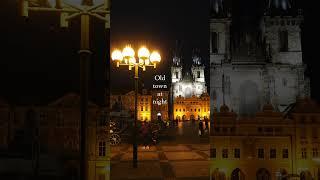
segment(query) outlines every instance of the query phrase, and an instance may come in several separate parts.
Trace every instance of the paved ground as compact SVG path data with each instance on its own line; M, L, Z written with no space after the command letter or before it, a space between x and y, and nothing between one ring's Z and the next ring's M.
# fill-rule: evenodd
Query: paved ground
M111 179L149 179L153 180L160 179L200 179L209 179L209 145L203 144L178 144L174 145L162 145L152 146L148 151L139 146L138 151L138 168L136 169L132 168L132 145L124 145L113 147L111 149Z
M170 138L161 139L159 144L150 148L149 150L142 149L142 145L138 147L138 168L134 169L132 166L132 144L122 144L119 146L115 146L111 147L111 179L140 179L138 180L149 179L153 180L162 179L170 179L185 180L189 179L196 180L209 179L209 141L208 136L199 137L197 123L188 122L180 123L178 126L168 131Z

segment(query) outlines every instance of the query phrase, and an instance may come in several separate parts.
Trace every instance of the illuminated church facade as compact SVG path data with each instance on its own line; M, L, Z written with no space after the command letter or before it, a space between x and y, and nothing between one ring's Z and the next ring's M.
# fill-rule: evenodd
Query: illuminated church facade
M210 99L207 90L205 78L205 67L199 55L195 53L192 58L193 62L191 69L191 71L185 71L183 74L183 66L181 60L181 58L176 55L173 58L173 63L171 69L172 92L173 98L173 109L174 119L183 120L194 120L208 118L209 120L210 108Z
M218 110L223 104L227 105L230 109L238 114L246 116L252 116L257 112L262 110L263 105L270 102L276 110L282 112L289 106L296 101L296 98L309 96L309 79L304 75L305 69L302 59L301 34L301 25L303 21L301 11L295 10L295 13L288 0L270 0L266 5L265 12L259 21L259 23L253 22L252 17L248 16L241 17L238 23L233 22L231 12L226 6L224 0L212 0L212 9L210 23L210 92L211 102L214 102L211 111L215 106Z

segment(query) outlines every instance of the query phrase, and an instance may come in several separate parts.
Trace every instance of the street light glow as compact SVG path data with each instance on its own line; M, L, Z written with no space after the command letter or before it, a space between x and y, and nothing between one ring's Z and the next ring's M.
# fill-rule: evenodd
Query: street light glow
M138 155L137 134L137 128L138 110L138 106L137 102L138 96L138 86L139 72L139 68L142 68L144 72L145 70L146 72L146 67L152 67L156 68L156 64L160 62L161 58L160 54L157 52L153 52L150 56L150 54L149 50L145 47L141 47L138 51L138 57L135 57L135 52L131 46L127 45L122 51L118 50L117 49L112 52L111 56L112 60L116 62L117 63L117 67L124 66L128 66L131 71L133 67L134 69L135 91L135 101L134 99L135 105L134 127L133 132L133 168L137 168ZM148 116L150 117L150 112L148 112L149 114L143 113L142 114L143 119ZM150 64L150 60L152 63L154 64Z
M117 50L114 50L111 57L113 61L119 62L122 61L123 58L122 53L120 50L116 49Z
M151 53L150 57L150 61L154 64L159 63L161 61L161 57L159 53L155 51Z
M129 59L129 60L135 56L135 52L134 51L130 46L127 46L123 49L122 54L123 58L128 59Z
M150 54L149 50L145 47L144 46L142 47L138 50L138 57L143 60L145 60L149 59L150 55Z

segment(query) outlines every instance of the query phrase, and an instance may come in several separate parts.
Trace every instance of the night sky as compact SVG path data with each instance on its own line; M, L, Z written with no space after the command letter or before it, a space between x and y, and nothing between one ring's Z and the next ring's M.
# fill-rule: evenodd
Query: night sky
M127 44L131 44L137 51L141 45L145 44L150 50L155 49L160 51L162 57L162 61L158 69L149 68L146 72L141 72L140 87L144 86L145 88L150 89L153 84L160 84L153 81L155 74L166 74L169 81L170 64L178 42L182 58L185 68L190 68L192 63L192 50L199 49L203 60L208 66L209 62L209 31L208 27L209 19L209 0L204 0L200 1L194 0L184 1L178 0L174 1L170 0L153 1L141 0L132 1L128 0L114 0L112 6L113 14L112 12L111 46L111 50L117 48L121 49ZM123 92L133 89L133 71L129 75L129 70L124 67L117 69L112 63L111 72L111 80L112 82L111 91L115 93Z
M42 14L31 13L28 20L23 19L18 13L18 6L15 0L1 0L0 5L1 24L0 29L1 48L0 69L0 96L12 103L28 104L47 103L69 92L78 92L79 86L79 57L77 53L79 46L79 21L75 19L68 29L60 29L58 16L54 14ZM182 55L185 65L190 67L192 51L195 47L200 49L202 58L208 65L209 59L209 0L191 0L187 1L175 0L150 1L146 0L113 0L111 20L111 39L104 29L103 23L95 20L91 30L92 40L91 44L93 53L91 66L90 95L97 103L102 98L105 85L104 71L109 49L108 45L111 40L111 50L115 48L121 48L129 42L136 50L143 43L152 49L156 49L160 51L163 61L156 72L150 67L147 72L142 72L140 87L143 83L146 88L151 88L153 74L167 74L177 39L182 47ZM304 1L299 4L304 10L305 20L304 24L303 39L304 60L308 66L307 73L311 76L312 96L320 100L318 80L319 75L318 64L316 57L318 45L313 42L317 35L315 27L316 23L315 12L316 7L308 1ZM111 64L111 90L115 92L133 89L133 75L126 68L116 69L115 64ZM244 16L250 17L250 21L254 21L261 14L259 0L244 0L232 3L234 19L240 19Z

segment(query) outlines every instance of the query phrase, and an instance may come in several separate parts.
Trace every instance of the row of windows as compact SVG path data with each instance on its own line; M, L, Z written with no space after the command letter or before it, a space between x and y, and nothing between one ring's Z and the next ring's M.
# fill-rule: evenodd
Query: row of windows
M182 108L183 112L187 111L184 109L183 109ZM194 113L195 111L196 113L197 109L194 109ZM193 112L193 109L190 109L191 112ZM176 112L178 112L178 108L177 110L176 108ZM199 110L198 108L198 112L200 112L200 109ZM181 109L179 109L180 113L181 111Z
M175 78L178 79L179 79L179 73L177 72L175 72ZM200 78L200 71L197 71L197 78Z
M185 104L187 102L183 101L177 101L176 104ZM195 102L194 103L193 101L188 103L192 104L199 104L199 102Z
M301 158L303 159L307 159L308 157L307 148L301 148ZM314 158L318 158L319 156L319 152L318 148L312 148L312 157Z
M221 132L227 133L228 132L233 132L231 133L235 132L236 128L234 127L226 128L228 127L218 128L220 127L216 127L215 126L214 131L218 133Z
M147 105L144 109L144 106L141 106L141 111L148 111L148 107Z
M264 159L265 157L265 150L263 148L259 148L258 150L257 148L257 157L260 159ZM277 157L277 150L273 148L271 148L269 152L269 158L272 159L276 159ZM237 158L239 159L241 155L240 149L238 148L234 148L232 152L233 154L233 158ZM223 159L229 158L229 149L225 148L221 150L222 155L221 153ZM283 149L282 152L282 157L283 159L287 159L289 157L289 153L288 149ZM212 150L211 148L211 156L212 158L216 158L217 156L217 151L214 147Z

